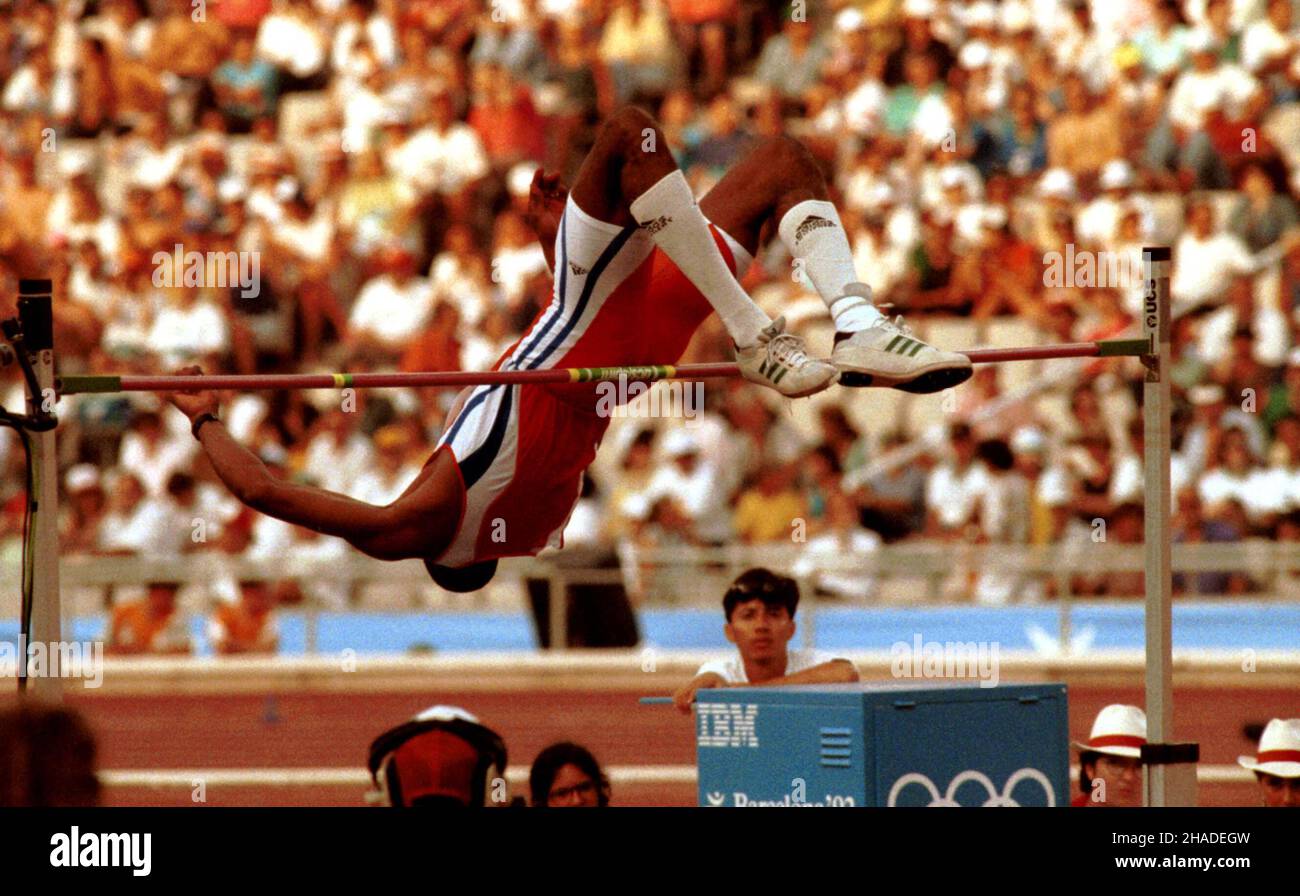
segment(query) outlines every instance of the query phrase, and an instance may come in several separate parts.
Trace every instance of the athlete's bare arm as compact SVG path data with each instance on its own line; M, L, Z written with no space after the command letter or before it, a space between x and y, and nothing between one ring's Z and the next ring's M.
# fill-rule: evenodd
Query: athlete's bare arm
M460 505L459 485L449 453L441 452L394 503L384 506L374 505L323 489L287 482L274 476L257 456L237 442L220 421L206 423L200 430L200 442L220 479L243 504L267 515L329 535L341 537L366 554L388 560L431 557L441 553L454 534ZM194 391L168 394L168 400L192 421L204 413L217 413L220 403L214 392ZM177 375L200 375L200 368L190 367L177 371Z

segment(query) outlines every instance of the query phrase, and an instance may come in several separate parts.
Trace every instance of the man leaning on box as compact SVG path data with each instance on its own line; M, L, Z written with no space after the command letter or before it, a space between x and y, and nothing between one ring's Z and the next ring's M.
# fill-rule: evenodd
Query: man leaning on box
M695 678L674 695L674 703L683 713L689 713L697 691L702 688L763 685L844 683L859 681L859 675L851 661L827 652L809 649L789 649L788 644L796 630L795 615L799 599L798 585L794 580L762 568L755 568L742 573L724 595L723 606L726 617L724 633L738 649L732 657L707 662L701 666Z

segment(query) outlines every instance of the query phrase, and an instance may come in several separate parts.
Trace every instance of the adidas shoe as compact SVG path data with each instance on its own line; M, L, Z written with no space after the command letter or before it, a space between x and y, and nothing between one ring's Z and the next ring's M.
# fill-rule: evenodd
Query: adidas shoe
M938 392L959 384L970 378L973 372L971 361L964 354L939 350L915 337L899 315L892 321L883 317L865 329L852 333L836 333L831 361L840 371L840 385L855 387L875 386L896 388L908 392L924 394Z
M840 373L832 364L807 356L804 339L785 332L785 318L779 317L762 331L756 344L746 348L736 348L736 354L741 374L748 380L770 387L788 397L804 397L820 391L835 383Z

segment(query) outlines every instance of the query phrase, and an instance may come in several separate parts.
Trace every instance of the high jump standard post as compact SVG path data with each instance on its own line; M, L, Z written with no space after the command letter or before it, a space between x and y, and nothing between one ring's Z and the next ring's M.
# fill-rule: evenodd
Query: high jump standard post
M62 626L59 584L58 493L59 481L55 429L29 433L34 500L31 529L28 535L28 572L31 578L30 628L27 633L29 644L44 644L48 662L41 675L26 679L27 695L47 701L60 701L62 697L62 677L58 668ZM51 282L47 280L24 280L20 282L18 309L23 332L23 350L28 351L41 392L36 395L27 390L27 414L54 413L55 384ZM24 649L19 659L25 670L28 655Z
M1143 248L1144 289L1143 324L1150 348L1142 360L1146 370L1143 394L1144 430L1145 660L1145 691L1148 745L1142 748L1146 785L1145 806L1195 806L1197 745L1169 743L1172 733L1172 582L1170 530L1171 496L1171 390L1168 370L1171 356L1170 297L1171 250L1167 247Z

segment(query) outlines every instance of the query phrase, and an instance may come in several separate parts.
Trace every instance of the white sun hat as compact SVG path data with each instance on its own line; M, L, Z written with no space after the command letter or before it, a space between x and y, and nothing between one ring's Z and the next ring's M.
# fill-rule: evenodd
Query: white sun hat
M1038 183L1038 192L1044 196L1051 196L1071 201L1076 195L1076 184L1074 176L1068 171L1062 168L1052 168L1044 172Z
M1256 757L1242 756L1238 758L1238 764L1249 770L1284 778L1300 778L1300 719L1284 719L1276 718L1269 721L1261 736Z
M1140 758L1140 746L1147 742L1147 721L1144 711L1134 705L1112 704L1103 708L1097 715L1087 742L1073 744L1080 750L1128 758Z
M1102 189L1119 189L1133 186L1134 180L1134 172L1132 166L1124 159L1114 159L1104 165L1100 173L1099 184Z
M981 68L990 65L992 57L992 52L988 44L978 40L973 40L967 42L962 48L957 59L962 68L969 69Z

